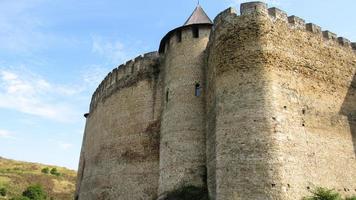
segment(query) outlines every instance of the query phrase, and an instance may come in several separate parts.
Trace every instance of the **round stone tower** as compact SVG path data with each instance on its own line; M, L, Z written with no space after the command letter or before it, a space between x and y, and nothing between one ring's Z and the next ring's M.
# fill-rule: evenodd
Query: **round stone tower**
M206 187L205 142L205 108L204 97L205 79L204 75L205 67L205 52L212 26L212 22L199 4L184 25L169 32L161 41L159 50L162 60L162 69L164 82L162 110L161 132L160 145L160 165L159 196L163 197L165 194L185 186Z

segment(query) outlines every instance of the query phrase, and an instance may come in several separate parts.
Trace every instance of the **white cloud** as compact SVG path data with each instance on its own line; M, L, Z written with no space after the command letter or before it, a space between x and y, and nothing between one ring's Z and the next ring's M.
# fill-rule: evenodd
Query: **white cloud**
M1 130L0 128L0 138L8 139L12 139L16 138L12 135L15 135L11 132L7 130Z
M111 63L121 63L128 59L127 50L123 43L117 40L109 40L109 39L98 36L93 36L92 39L92 52L104 57Z
M24 113L62 122L69 122L73 120L78 116L79 116L78 111L70 100L64 95L73 95L81 91L70 90L70 88L66 86L51 84L48 81L37 75L25 70L19 70L19 71L7 69L0 69L0 108L12 109L13 110Z

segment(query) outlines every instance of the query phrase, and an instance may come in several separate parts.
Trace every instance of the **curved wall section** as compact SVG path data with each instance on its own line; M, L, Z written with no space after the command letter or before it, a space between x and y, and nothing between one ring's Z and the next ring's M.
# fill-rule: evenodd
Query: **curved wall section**
M197 26L186 27L169 38L165 45L165 52L163 64L164 74L164 98L161 129L160 152L160 176L159 193L162 197L166 193L177 189L183 186L192 185L200 187L205 187L205 177L206 173L205 166L205 136L204 83L205 51L210 32L210 26ZM198 83L202 90L200 96L195 94L195 88ZM194 37L194 27L199 29L198 37Z
M272 99L268 96L270 81L266 75L267 71L264 67L265 54L262 48L261 38L264 33L262 19L266 18L266 12L248 14L239 16L234 10L228 9L215 18L214 29L210 38L208 49L207 84L207 152L208 186L210 199L264 199L268 200L275 199L284 199L279 189L274 184L280 181L280 165L277 160L276 146L273 136L271 109ZM242 13L246 10L241 9Z
M157 53L152 53L137 58L114 70L104 80L94 94L91 105L90 114L87 120L84 143L81 158L80 175L83 177L78 177L80 191L79 189L78 199L83 200L118 199L122 200L143 199L155 199L158 187L159 168L158 164L159 158L160 94L159 61Z

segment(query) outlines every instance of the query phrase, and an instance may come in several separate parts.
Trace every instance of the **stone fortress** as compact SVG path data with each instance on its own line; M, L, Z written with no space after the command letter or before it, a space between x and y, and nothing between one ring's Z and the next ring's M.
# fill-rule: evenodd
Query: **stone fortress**
M269 8L262 2L241 3L240 16L231 8L223 11L212 22L199 5L184 25L171 31L162 39L158 52L147 53L121 65L108 74L93 94L87 119L79 165L76 198L82 200L148 200L165 199L166 194L186 186L194 186L207 189L210 199L225 200L296 200L308 195L308 191L317 186L333 188L344 195L356 195L356 44L329 31L324 31L317 25L307 22L296 16L289 16L279 8Z

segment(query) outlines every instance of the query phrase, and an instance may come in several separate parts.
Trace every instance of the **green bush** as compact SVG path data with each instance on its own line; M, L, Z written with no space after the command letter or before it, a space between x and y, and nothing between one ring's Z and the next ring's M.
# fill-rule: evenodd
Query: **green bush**
M305 197L304 200L342 200L342 199L339 193L338 193L333 190L328 189L319 187L317 187L317 188L311 191L312 195L308 197Z
M45 174L48 174L49 172L49 168L47 167L44 168L40 171Z
M208 200L208 194L207 189L194 186L186 186L177 190L170 192L165 199L166 200Z
M46 200L47 196L41 185L35 184L37 185L31 185L24 191L22 195L25 197L27 197L32 200Z
M52 168L50 172L53 176L54 175L59 176L60 174L57 170L56 168Z
M7 195L7 189L5 188L0 188L0 196L4 196L3 197Z

